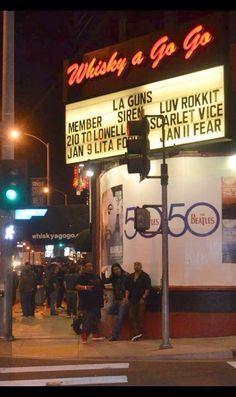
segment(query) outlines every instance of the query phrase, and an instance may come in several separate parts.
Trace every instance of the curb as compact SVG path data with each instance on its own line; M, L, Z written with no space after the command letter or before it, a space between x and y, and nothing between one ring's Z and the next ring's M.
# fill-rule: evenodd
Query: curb
M119 356L96 356L91 357L91 354L87 356L83 354L80 356L71 356L71 357L60 355L53 355L53 357L39 356L33 356L29 354L20 353L12 355L13 354L4 354L0 355L0 357L5 358L22 358L34 360L53 360L76 361L84 361L82 360L91 361L129 361L157 361L186 360L188 361L193 360L207 360L234 361L234 356L233 351L227 350L218 352L214 351L210 352L190 353L183 353L163 354L163 353L147 356L148 355L138 356L133 355Z

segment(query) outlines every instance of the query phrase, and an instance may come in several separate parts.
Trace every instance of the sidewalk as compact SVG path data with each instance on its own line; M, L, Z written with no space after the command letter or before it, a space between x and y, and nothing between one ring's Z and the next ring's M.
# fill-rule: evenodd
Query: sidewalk
M16 305L13 312L12 332L14 337L14 341L0 341L0 357L13 357L56 359L73 360L120 360L169 360L175 359L186 360L190 359L199 360L233 360L236 349L236 336L200 338L180 338L170 339L172 348L164 349L160 349L161 340L141 340L134 342L127 340L112 342L107 340L97 341L93 341L89 338L87 344L80 344L80 338L74 332L70 325L72 320L66 317L65 311L61 311L58 316L50 316L47 308L43 306L37 308L35 317L22 318L20 306Z

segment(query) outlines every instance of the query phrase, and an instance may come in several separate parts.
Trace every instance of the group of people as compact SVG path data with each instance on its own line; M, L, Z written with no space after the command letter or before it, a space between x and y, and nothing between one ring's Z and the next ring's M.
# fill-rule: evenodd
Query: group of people
M13 305L16 300L16 289L19 288L19 294L22 311L22 315L25 317L34 316L36 304L41 305L46 301L49 308L51 316L58 314L59 310L64 309L62 303L65 299L67 303L67 317L76 316L77 312L77 292L75 289L80 267L75 264L65 263L61 265L57 263L51 263L43 270L38 266L31 265L29 262L26 262L21 271L20 277L16 276L16 272L13 272L13 295Z
M105 287L107 283L112 285L113 295L112 303L107 308L107 314L111 316L117 316L110 336L109 341L115 341L119 340L122 326L128 313L132 330L132 340L135 341L142 338L143 332L144 315L148 296L151 288L151 280L149 275L143 271L141 262L134 262L134 272L130 274L125 271L119 263L114 263L111 267L111 274L106 278L107 267L102 267L101 277L96 273L93 264L86 260L83 265L78 269L75 264L70 264L66 269L62 269L58 264L53 263L46 269L44 282L47 302L52 316L58 314L58 309L62 308L62 302L65 298L66 304L67 317L71 317L76 318L79 313L82 319L81 342L86 344L90 333L92 336L92 340L101 340L106 338L99 334L99 323L101 319L101 309L108 300ZM31 268L30 264L26 263L22 272L19 283L19 293L23 316L34 316L36 295L38 286L42 284L42 280L35 273Z
M123 270L119 263L114 263L111 268L111 274L108 278L104 275L107 268L102 269L101 277L94 273L93 265L90 261L84 264L83 272L78 278L78 282L75 288L78 290L79 300L78 310L83 313L82 324L81 343L87 343L88 335L92 334L92 340L100 340L105 338L99 334L99 322L101 318L101 307L103 307L104 297L104 285L111 283L113 288L113 300L107 311L108 315L117 315L117 317L109 341L117 341L120 336L121 329L128 311L133 334L131 340L135 341L142 338L143 332L144 315L146 306L146 301L151 289L151 280L148 274L142 270L142 265L139 261L134 263L134 272L130 274Z

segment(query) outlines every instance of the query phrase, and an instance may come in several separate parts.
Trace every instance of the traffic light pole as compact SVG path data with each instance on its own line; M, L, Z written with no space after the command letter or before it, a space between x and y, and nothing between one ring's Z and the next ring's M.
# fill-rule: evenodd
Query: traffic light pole
M169 339L169 281L168 258L168 210L167 197L168 175L168 166L166 163L165 138L165 129L164 125L165 123L164 116L151 115L147 115L144 117L152 117L161 118L162 122L162 157L161 172L161 176L146 176L146 178L161 178L162 194L162 342L160 346L160 349L172 348Z
M6 229L9 224L12 217L12 210L4 210L4 215L1 215L1 226L0 224L1 232L1 248L2 266L0 287L1 313L0 338L9 341L14 339L12 332L12 314L13 292L13 274L11 265L12 259L12 240L6 238L6 234L5 236Z
M168 172L168 166L165 161L165 140L164 121L162 124L162 132L163 154L163 162L161 165L161 174L162 196L162 285L162 342L160 348L164 349L172 347L169 341L169 282L168 259L168 221L167 198Z
M2 78L2 149L1 147L2 160L10 160L14 159L14 147L7 134L8 129L13 127L14 123L14 11L3 11L3 45ZM5 239L5 225L11 222L12 218L12 210L0 210L1 219L0 228L1 236L0 240L1 246L0 286L0 338L7 340L13 340L12 331L12 275L11 262L12 242Z

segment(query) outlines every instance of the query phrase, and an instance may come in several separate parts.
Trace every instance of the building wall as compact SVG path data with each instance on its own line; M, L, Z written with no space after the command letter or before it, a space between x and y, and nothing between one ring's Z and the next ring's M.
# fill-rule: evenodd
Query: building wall
M236 183L235 170L230 156L203 157L199 156L167 158L169 179L168 190L168 208L170 233L168 238L169 258L169 305L170 337L197 337L234 335L236 330L235 304L236 284ZM143 269L150 274L153 287L147 303L147 311L145 316L144 339L161 338L162 308L162 292L161 288L162 266L162 240L160 230L155 236L151 233L136 233L133 225L134 207L145 205L161 205L161 188L160 179L147 179L139 183L139 174L127 174L127 166L123 165L109 170L100 177L100 231L100 266L107 264L109 269L111 264L117 261L121 263L125 270L132 273L134 261L139 260L143 263ZM149 208L151 215L151 231L158 230L160 223L160 212L153 208ZM150 175L160 175L161 160L152 160ZM129 340L131 333L128 317L122 329L121 338ZM117 239L117 213L120 219L120 239ZM106 310L103 322L104 332L111 333L107 328Z
M189 157L185 156L167 159L169 176L168 191L168 207L170 235L169 236L169 282L171 286L236 286L236 257L235 253L236 239L236 214L234 210L236 202L236 184L235 171L232 167L231 158L227 156L204 157L196 156ZM128 272L133 271L133 261L140 260L143 264L143 268L150 274L153 286L159 286L162 273L162 241L160 229L155 236L153 232L139 233L135 232L133 221L134 207L144 205L161 205L161 188L160 179L147 179L139 183L139 174L128 174L126 164L113 168L100 177L101 201L101 245L100 266L105 264L109 266L115 261L119 261ZM109 248L115 231L117 208L117 200L113 193L115 186L122 190L122 197L119 204L120 230L120 248L113 247L113 254ZM161 212L160 208L150 208L151 216L151 232L158 231ZM161 160L152 160L150 175L160 175L160 168ZM111 239L106 239L109 234Z

